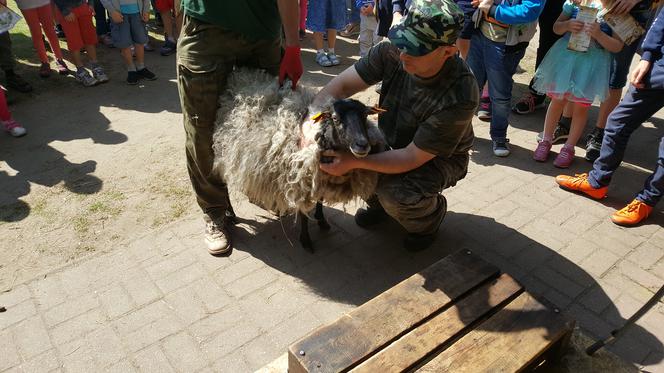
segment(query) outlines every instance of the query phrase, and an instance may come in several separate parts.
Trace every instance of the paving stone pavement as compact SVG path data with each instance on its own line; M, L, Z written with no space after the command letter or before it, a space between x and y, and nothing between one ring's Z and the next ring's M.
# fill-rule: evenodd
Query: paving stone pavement
M288 345L318 326L331 321L434 262L459 249L470 249L519 280L532 293L547 299L577 321L580 327L593 338L605 337L651 297L664 281L664 214L660 205L646 224L636 228L620 228L607 220L611 212L631 200L654 165L657 141L664 133L664 116L661 111L636 133L606 200L597 202L558 189L551 177L561 172L549 164L534 163L530 157L538 128L527 126L517 116L510 131L513 155L503 160L491 156L487 123L475 121L477 138L468 176L447 192L449 211L434 248L413 255L401 249L402 232L394 222L375 230L360 230L352 220L356 205L328 207L326 213L333 228L328 232L312 231L317 251L312 255L300 249L292 217L279 221L245 201L234 198L240 222L234 229L234 250L228 257L209 257L202 243L203 222L197 218L182 220L111 251L14 287L9 293L0 294L0 305L8 309L0 315L0 372L250 372L283 355ZM664 304L660 303L610 349L628 361L654 372L664 372ZM586 171L590 165L579 157L569 173ZM534 115L543 120L543 111Z

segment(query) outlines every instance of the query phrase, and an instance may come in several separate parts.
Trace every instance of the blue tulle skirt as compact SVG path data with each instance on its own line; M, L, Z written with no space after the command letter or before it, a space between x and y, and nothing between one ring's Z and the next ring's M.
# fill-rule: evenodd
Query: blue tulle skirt
M594 41L587 52L578 52L567 49L568 37L562 37L550 49L535 73L533 89L542 94L546 94L553 98L565 98L570 101L590 104L597 99L601 103L608 95L609 83L611 54L603 48L597 46Z

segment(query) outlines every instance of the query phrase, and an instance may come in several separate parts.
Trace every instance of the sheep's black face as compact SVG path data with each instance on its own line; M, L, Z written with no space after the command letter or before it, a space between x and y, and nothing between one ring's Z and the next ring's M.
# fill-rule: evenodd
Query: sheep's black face
M352 154L359 158L364 157L371 151L371 144L369 143L367 129L367 117L369 110L364 104L359 101L352 99L342 99L334 102L332 117L340 139L342 143L347 145Z

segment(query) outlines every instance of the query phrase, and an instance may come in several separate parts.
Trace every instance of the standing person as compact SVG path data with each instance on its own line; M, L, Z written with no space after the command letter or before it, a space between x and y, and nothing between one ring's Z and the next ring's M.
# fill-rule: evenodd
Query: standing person
M99 42L100 43L108 47L114 47L110 33L110 21L107 16L107 12L102 3L98 0L94 2L94 9L95 27Z
M15 67L15 57L12 51L12 45L9 32L0 33L0 67L3 71L5 73L6 83L8 87L23 93L27 93L33 90L32 86L19 75L15 73L14 69ZM0 4L6 6L6 0L0 0Z
M206 224L205 239L210 254L219 255L228 252L232 245L226 217L230 204L227 187L223 179L212 171L213 162L212 139L218 106L218 97L224 92L228 76L235 67L245 67L261 68L275 75L279 74L279 80L282 84L286 76L290 77L294 89L302 73L298 32L298 0L253 0L254 6L248 6L246 1L223 2L216 0L183 0L184 21L182 32L178 40L177 55L178 85L186 135L186 144L187 167L197 201L203 212ZM282 22L285 36L285 52L282 59L282 42L281 38Z
M533 155L534 160L542 162L547 161L552 145L555 127L566 104L570 103L574 106L569 136L554 162L555 167L568 168L574 159L575 146L582 133L585 126L589 109L595 99L602 101L608 96L611 55L623 49L623 43L617 36L613 36L610 27L599 18L593 23L586 24L575 19L580 9L570 1L566 1L563 6L563 10L554 25L554 32L564 35L549 51L535 74L533 89L539 93L546 93L552 100L548 108L544 125L543 139L538 144ZM574 51L567 48L571 33L588 32L593 39L587 51L583 52ZM600 10L608 5L596 2L589 5Z
M113 39L113 43L120 51L127 70L127 77L126 82L130 85L136 85L142 79L149 80L153 80L157 79L156 75L145 67L144 52L144 45L149 41L145 24L149 19L150 4L149 0L101 0L105 8L109 11L112 20L111 29L111 34ZM132 45L134 49L135 63L132 54Z
M34 47L41 63L39 75L44 78L49 77L51 73L51 69L42 34L42 29L48 39L52 50L56 58L56 70L61 74L65 75L71 73L64 61L58 38L55 33L52 6L49 0L16 0L17 5L21 11L28 25Z
M344 37L351 37L358 36L360 31L361 16L358 8L354 4L354 0L343 0L346 4L348 11L348 17L349 21L346 25L342 31L340 31L340 35Z
M163 56L167 56L176 52L176 42L182 26L182 15L178 8L176 8L175 4L177 0L155 0L156 8L161 16L165 37L165 42L160 49L160 54Z
M556 34L553 29L555 22L562 11L563 4L566 0L546 0L543 11L538 18L539 32L538 46L536 55L535 68L537 70L548 51L562 35ZM512 111L517 114L529 114L540 108L544 107L546 95L542 95L533 89L534 76L529 83L529 91L512 107ZM566 122L568 129L570 124Z
M340 60L335 50L337 30L342 30L344 26L346 9L343 1L335 0L308 0L308 6L306 24L308 29L313 32L314 42L317 52L315 58L315 62L323 67L335 66L340 64ZM323 34L326 33L328 46L327 50L324 49L324 45Z
M388 34L389 41L382 42L372 48L367 55L329 82L314 99L313 107L322 105L332 97L336 99L348 97L379 82L383 81L379 104L386 111L379 115L378 124L392 150L357 158L345 151L325 153L333 158L332 163L321 163L322 170L333 175L342 175L353 169L367 169L380 173L375 196L367 201L368 207L357 211L355 221L360 227L369 227L392 217L407 231L403 244L407 250L416 251L429 247L434 240L447 211L447 202L441 192L466 176L473 139L472 119L479 100L479 90L470 69L458 55L455 43L463 22L463 13L452 0L414 0L402 21L391 28Z
M86 87L94 86L99 83L107 82L108 78L103 68L98 64L96 51L97 35L92 21L93 15L93 10L91 5L85 0L54 0L55 6L56 18L61 25L65 33L68 47L77 70L75 74L76 79ZM89 65L92 75L86 70L82 61L81 50L84 46L87 55L90 61Z
M374 0L357 0L355 5L359 9L361 17L360 26L360 34L358 39L360 50L360 58L366 55L371 47L381 41L382 37L377 34L377 20L374 11Z
M641 48L643 52L639 63L632 73L630 79L631 85L628 92L614 111L609 116L599 156L593 163L593 168L589 174L582 174L574 176L560 175L555 178L561 188L581 193L595 199L603 199L606 195L613 175L622 161L626 147L631 135L644 122L664 106L664 34L664 14L660 13L652 24L646 35ZM657 163L654 172L647 178L643 190L637 194L633 201L612 215L611 220L616 224L626 226L634 226L646 219L664 194L664 137L662 137L659 146Z
M479 87L484 87L487 82L491 104L490 134L492 141L493 155L500 157L507 157L510 153L507 135L507 131L512 93L513 77L519 62L523 57L529 42L536 32L537 20L544 6L544 0L501 1L487 0L473 0L473 5L479 6L477 15L482 17L481 25L473 34L467 61L477 80Z

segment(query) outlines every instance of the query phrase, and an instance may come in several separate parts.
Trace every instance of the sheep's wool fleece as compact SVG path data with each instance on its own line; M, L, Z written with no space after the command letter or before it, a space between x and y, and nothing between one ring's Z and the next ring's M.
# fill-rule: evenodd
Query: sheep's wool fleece
M312 210L318 200L330 203L346 203L358 197L365 199L373 194L377 183L377 173L363 170L354 170L342 177L331 176L319 170L320 153L324 150L316 142L303 149L299 149L300 125L315 94L312 90L301 85L293 92L289 87L280 88L275 78L261 71L240 69L229 76L227 93L221 96L213 142L215 157L214 171L222 174L230 189L239 191L246 195L250 202L280 215L285 215L298 210L306 213ZM369 131L370 143L383 142L382 135L375 123L371 122ZM380 140L372 139L380 136Z

